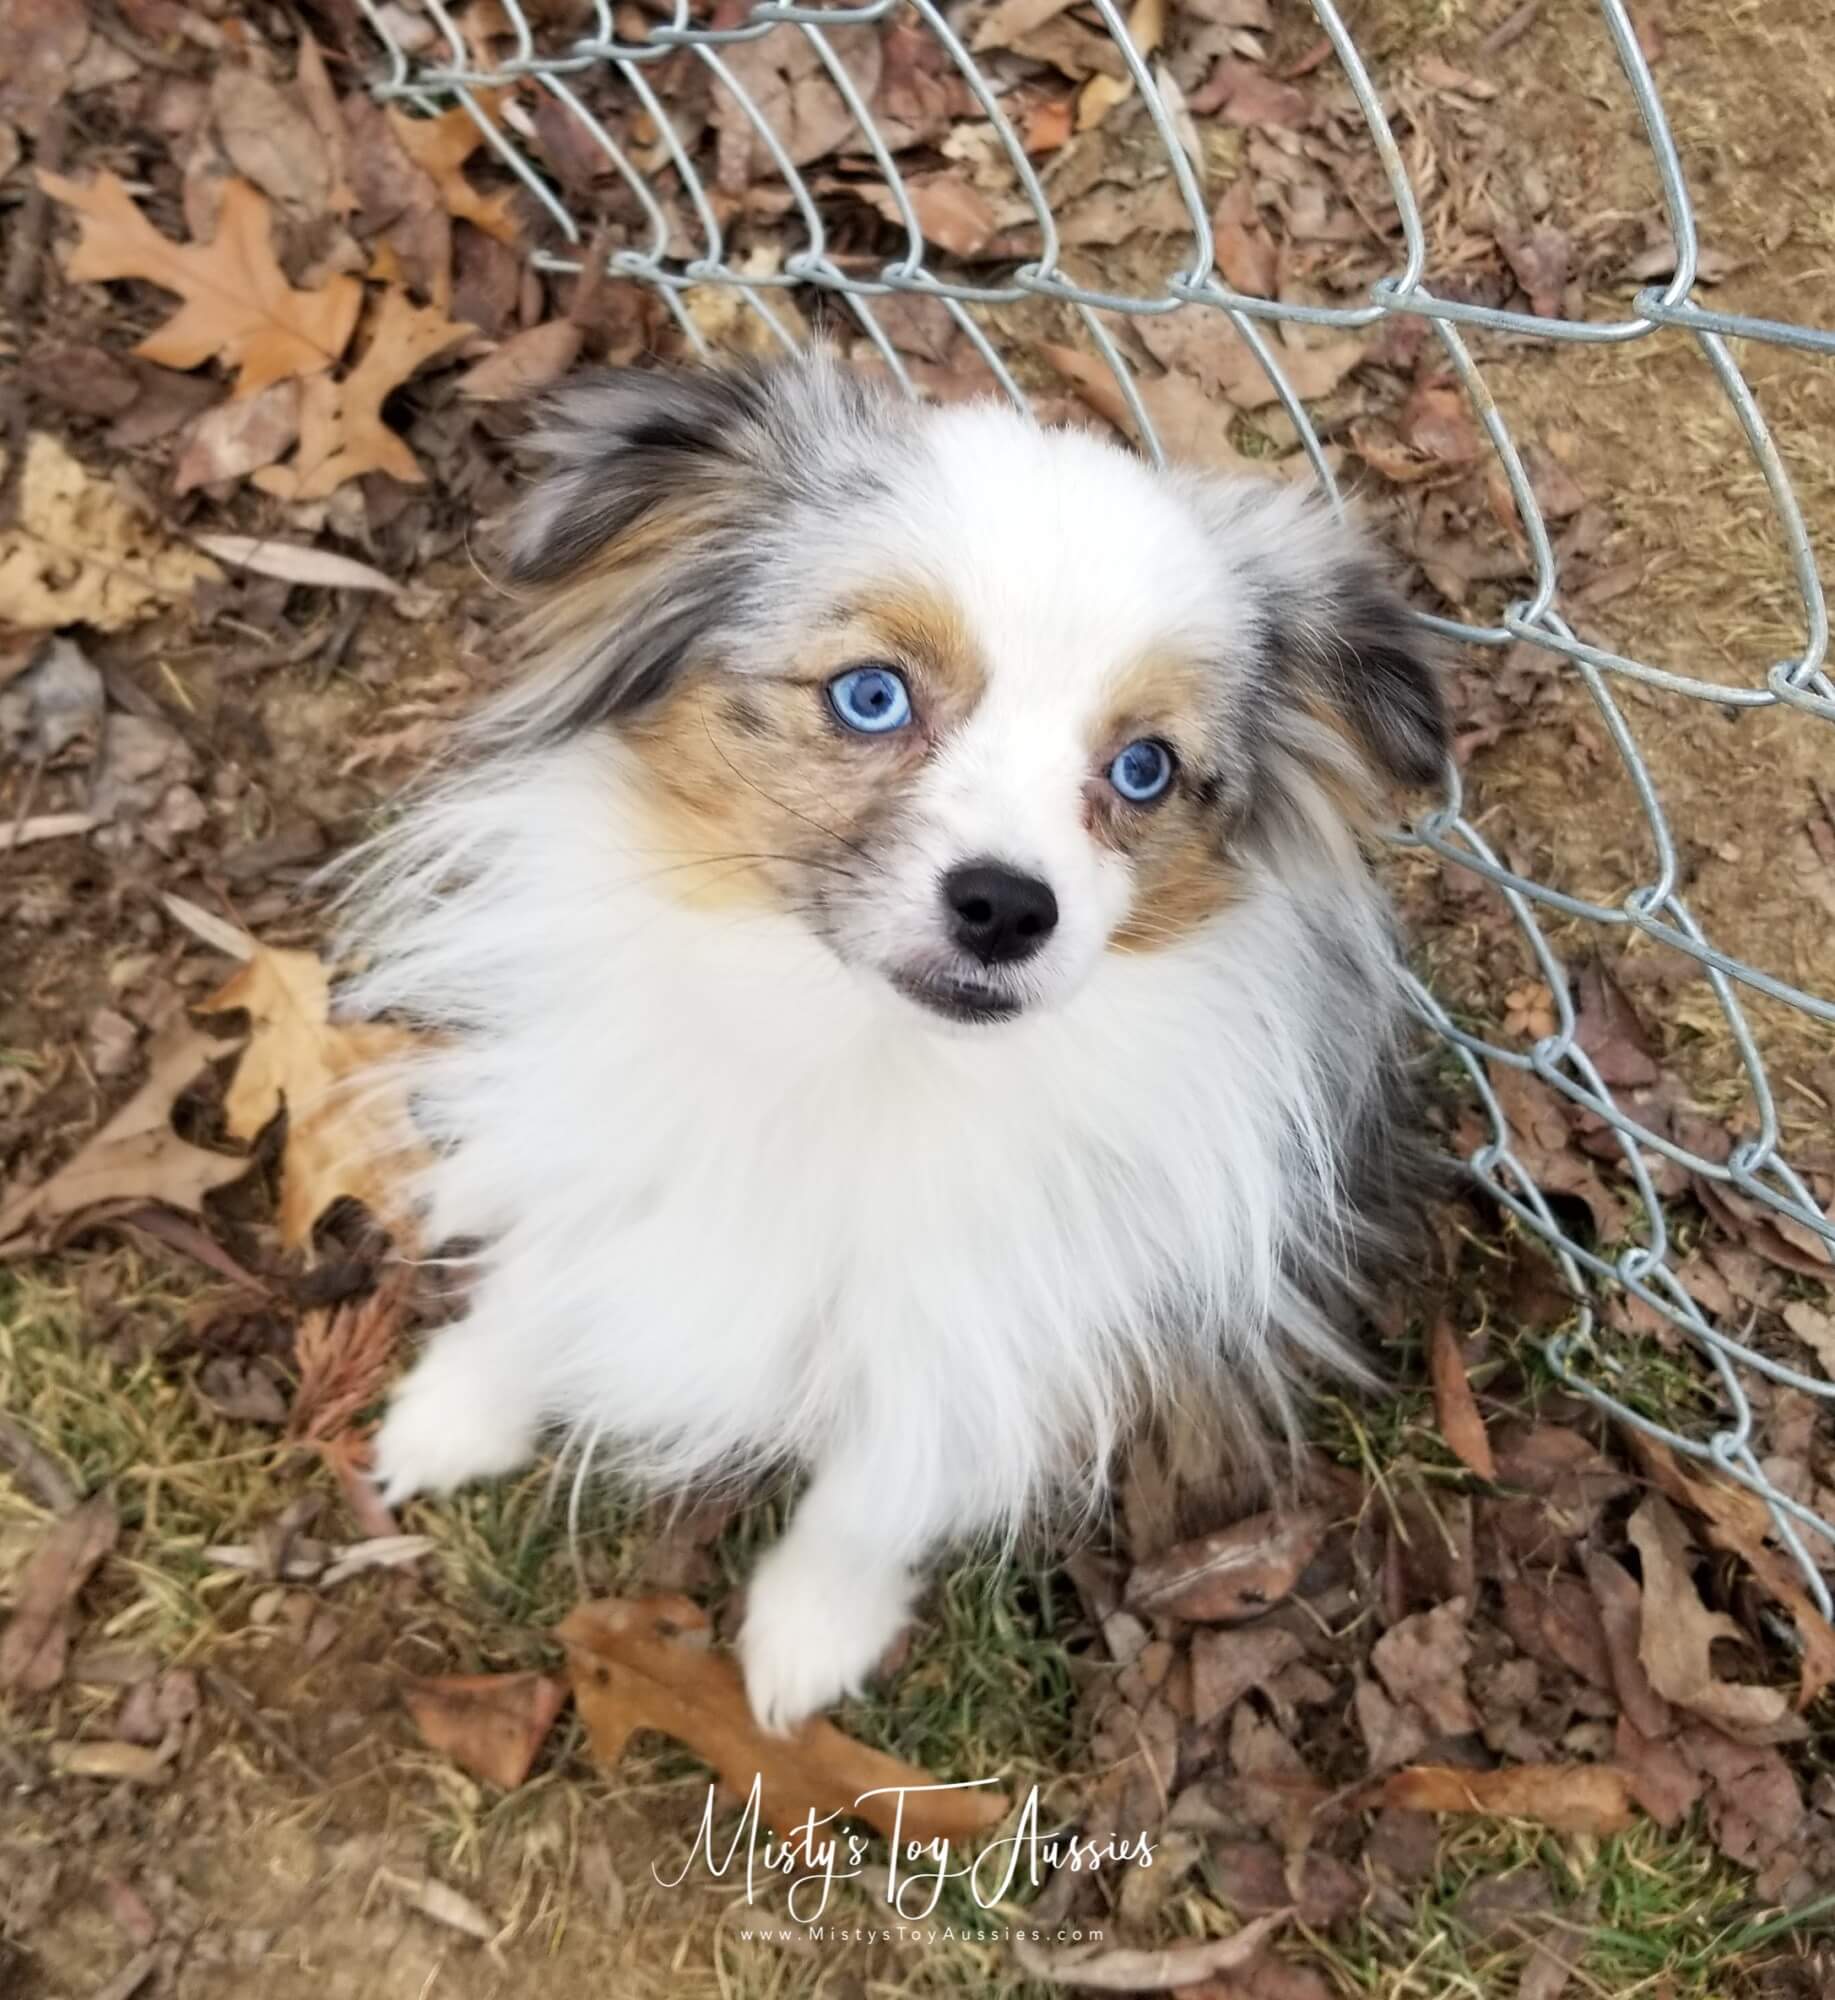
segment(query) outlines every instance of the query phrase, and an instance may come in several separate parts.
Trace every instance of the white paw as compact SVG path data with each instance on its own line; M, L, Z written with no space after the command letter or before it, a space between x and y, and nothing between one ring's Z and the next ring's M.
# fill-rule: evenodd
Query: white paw
M812 1714L857 1691L908 1620L916 1582L908 1571L839 1560L832 1549L800 1543L795 1529L760 1561L748 1588L745 1621L737 1644L749 1701L760 1727L774 1734L787 1733Z
M537 1427L514 1396L506 1397L498 1369L487 1365L461 1329L438 1337L396 1393L376 1437L375 1469L385 1505L392 1508L416 1494L445 1494L468 1482L509 1472L533 1455Z

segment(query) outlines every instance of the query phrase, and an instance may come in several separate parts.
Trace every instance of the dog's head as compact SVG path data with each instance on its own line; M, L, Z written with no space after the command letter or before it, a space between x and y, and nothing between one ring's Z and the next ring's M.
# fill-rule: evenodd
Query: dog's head
M1285 486L1164 473L1088 433L1044 430L994 403L931 411L887 397L820 355L751 373L614 373L572 385L553 402L542 440L553 462L513 528L511 578L533 594L530 628L541 662L498 718L524 741L608 730L639 796L656 882L709 907L735 901L791 912L848 964L878 975L918 1006L954 1020L994 1021L1071 995L1107 954L1171 947L1232 905L1258 868L1355 864L1356 820L1387 782L1428 783L1442 767L1446 722L1437 682L1367 543Z

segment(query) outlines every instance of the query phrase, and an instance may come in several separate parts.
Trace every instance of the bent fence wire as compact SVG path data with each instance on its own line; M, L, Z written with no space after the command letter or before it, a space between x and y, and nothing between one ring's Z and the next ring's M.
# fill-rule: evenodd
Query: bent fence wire
M425 17L360 0L387 60L373 80L377 96L431 112L464 104L497 156L545 210L566 249L535 253L544 269L577 272L592 228L482 105L480 94L531 78L601 149L641 220L609 258L610 274L654 289L697 351L708 345L684 299L696 286L726 287L786 344L793 338L774 302L795 289L838 296L899 383L912 386L901 356L875 318L875 304L904 293L941 301L1002 388L1024 408L1025 397L974 310L1045 298L1072 312L1109 369L1149 451L1161 449L1126 360L1098 314L1157 315L1192 306L1222 313L1261 363L1327 495L1340 497L1331 461L1264 328L1283 320L1354 330L1398 314L1427 321L1491 441L1529 548L1535 587L1487 625L1421 615L1436 634L1492 655L1521 642L1544 651L1585 691L1624 763L1644 818L1652 867L1612 904L1585 899L1505 866L1465 811L1459 774L1449 766L1442 802L1397 839L1485 879L1507 903L1554 1002L1556 1029L1523 1049L1468 1031L1423 987L1414 995L1424 1016L1458 1053L1491 1126L1469 1167L1490 1193L1548 1245L1581 1309L1574 1329L1551 1342L1552 1364L1573 1389L1679 1451L1713 1463L1761 1498L1825 1614L1834 1609L1821 1569L1835 1570L1835 1526L1778 1488L1760 1467L1747 1381L1755 1375L1835 1403L1835 1383L1788 1365L1707 1316L1679 1278L1650 1160L1660 1155L1834 1241L1835 1229L1785 1155L1772 1088L1741 1001L1750 990L1835 1025L1835 996L1813 994L1717 948L1691 914L1665 805L1614 689L1622 681L1732 710L1787 705L1805 731L1835 724L1824 591L1790 480L1730 342L1755 339L1835 357L1835 331L1711 310L1695 300L1699 245L1687 181L1648 65L1622 0L1599 0L1599 13L1646 134L1675 251L1673 277L1639 293L1623 319L1544 318L1436 296L1422 211L1373 76L1330 0L1311 4L1363 117L1399 222L1399 266L1369 286L1367 301L1343 306L1290 304L1232 290L1216 271L1207 205L1168 102L1112 0L1088 0L1115 41L1184 206L1187 240L1169 250L1162 284L1146 294L1112 295L1067 277L1050 200L989 79L935 0L872 0L860 7L757 3L736 26L693 25L687 0L667 23L651 23L597 0L594 33L541 39L517 0L500 0L505 33L481 56L438 0L424 0ZM1721 683L1588 644L1563 617L1558 556L1521 456L1461 334L1467 326L1567 343L1693 342L1719 381L1766 486L1801 601L1802 647L1794 659L1752 661L1744 682ZM1642 932L1701 966L1744 1066L1744 1132L1726 1160L1704 1158L1628 1114L1579 1043L1568 978L1543 929L1543 918ZM906 181L830 33L921 23L954 65L993 132L1037 225L1039 254L993 282L971 282L926 240ZM877 269L833 255L817 195L723 53L766 36L803 37L843 103L885 183L906 247ZM1613 1256L1568 1233L1512 1145L1511 1126L1485 1072L1487 1063L1528 1072L1611 1127L1638 1199L1637 1241ZM687 48L741 108L789 198L784 226L802 241L779 261L731 258L710 192L647 72ZM1614 1357L1588 1299L1617 1285L1692 1339L1710 1363L1721 1397L1720 1425L1708 1436L1679 1436L1613 1396ZM582 99L613 78L645 143L623 143Z

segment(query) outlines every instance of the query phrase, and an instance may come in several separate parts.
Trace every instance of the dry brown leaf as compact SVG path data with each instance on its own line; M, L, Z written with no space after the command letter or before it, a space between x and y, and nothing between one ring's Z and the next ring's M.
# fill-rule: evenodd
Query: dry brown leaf
M172 1764L183 1742L181 1733L173 1732L157 1747L122 1741L87 1741L53 1744L48 1755L51 1767L61 1775L145 1784L162 1784L170 1780Z
M382 420L384 401L426 363L467 336L471 328L448 320L437 307L417 307L400 287L386 289L375 314L363 356L341 383L322 376L310 380L302 391L300 448L292 464L258 471L252 482L265 492L287 500L322 499L350 480L370 472L383 472L407 484L424 484L425 476L404 439Z
M1484 1422L1470 1386L1451 1320L1444 1315L1436 1321L1429 1338L1429 1360L1441 1436L1460 1461L1481 1478L1494 1480L1496 1468Z
M63 98L92 38L86 9L64 0L11 0L0 12L0 126L18 125L30 134L39 131L40 122Z
M1545 1192L1571 1195L1585 1203L1603 1240L1620 1241L1630 1230L1629 1210L1624 1200L1604 1182L1592 1161L1579 1149L1562 1100L1546 1085L1528 1071L1493 1061L1487 1064L1486 1075L1508 1123L1510 1150Z
M1190 1650L1191 1720L1201 1727L1226 1714L1245 1693L1266 1683L1303 1656L1304 1646L1295 1634L1272 1624L1262 1626L1194 1632Z
M1506 1766L1487 1772L1456 1767L1416 1766L1392 1773L1378 1788L1375 1799L1384 1806L1441 1813L1474 1814L1526 1819L1559 1831L1607 1835L1625 1830L1632 1822L1630 1787L1624 1773L1608 1765L1551 1764Z
M1325 1535L1326 1517L1318 1508L1302 1508L1257 1514L1216 1533L1182 1543L1133 1570L1124 1593L1130 1608L1205 1622L1228 1622L1256 1617L1289 1594Z
M1577 982L1576 1039L1607 1085L1636 1088L1655 1084L1663 1073L1652 1049L1650 1036L1629 999L1596 957L1583 966Z
M905 191L925 239L953 256L974 257L995 233L997 216L987 199L964 177L950 172L906 178ZM868 184L858 189L859 195L890 223L902 225L902 218L890 187Z
M1464 1598L1455 1598L1428 1611L1401 1620L1384 1633L1371 1650L1370 1660L1393 1703L1417 1710L1433 1734L1444 1736L1467 1734L1479 1726L1466 1688L1466 1668L1473 1650L1467 1626L1468 1606Z
M181 495L198 487L234 479L273 464L289 450L298 437L301 387L296 379L274 383L256 395L229 400L206 412L194 423L179 449L173 472L173 491Z
M29 1254L47 1246L65 1221L108 1202L155 1202L196 1213L205 1194L246 1175L251 1160L202 1149L181 1138L172 1126L173 1105L212 1059L231 1053L237 1043L209 1038L180 1016L166 1023L152 1041L147 1081L68 1163L38 1187L24 1191L0 1211L0 1258Z
M521 236L513 188L483 193L467 179L463 167L487 140L485 129L463 104L430 119L415 119L392 109L387 114L395 136L410 159L433 180L451 217L469 222L502 243L514 246ZM481 94L473 99L488 116L493 99Z
M40 1694L56 1686L62 1678L69 1648L69 1613L86 1581L114 1546L119 1530L118 1518L107 1496L95 1495L58 1519L25 1565L16 1587L11 1616L0 1636L0 1687Z
M1235 179L1216 206L1212 218L1216 262L1228 283L1237 291L1248 296L1273 297L1278 279L1278 250L1272 236L1260 222L1253 175L1244 172Z
M1763 1588L1789 1612L1797 1627L1803 1648L1798 1706L1806 1709L1835 1679L1835 1629L1812 1601L1793 1560L1767 1544L1772 1525L1768 1511L1757 1495L1735 1485L1697 1478L1685 1471L1669 1447L1628 1426L1625 1433L1628 1446L1661 1490L1700 1516L1713 1546L1742 1556Z
M1288 1922L1292 1912L1281 1911L1260 1917L1225 1939L1185 1940L1161 1948L1131 1949L1088 1944L1046 1949L1021 1933L1014 1934L1014 1955L1023 1968L1034 1977L1056 1985L1091 1991L1130 1993L1179 1991L1207 1981L1219 1981L1219 1992L1236 1992L1226 1976L1248 1970L1276 1932Z
M82 623L103 631L118 631L189 595L198 582L217 579L222 573L197 551L168 538L162 526L105 479L95 477L50 433L30 435L15 492L15 524L0 530L0 604L6 624L34 631ZM6 454L0 451L0 475L5 474Z
M506 400L524 396L561 378L578 358L582 340L581 330L572 320L563 318L533 326L509 337L462 376L457 386L462 395L478 401Z
M1498 235L1498 245L1518 281L1528 295L1534 315L1553 319L1561 317L1571 261L1571 244L1566 232L1550 225L1540 225L1520 233L1505 231Z
M1312 101L1291 83L1271 78L1264 66L1228 56L1219 61L1203 85L1190 98L1193 111L1220 114L1225 121L1235 125L1300 130L1311 120Z
M211 113L220 142L236 172L271 199L304 217L316 217L325 211L331 188L331 170L322 133L293 95L252 68L218 66L211 83Z
M404 1688L404 1701L423 1740L473 1775L511 1791L523 1783L570 1691L564 1682L536 1671L468 1676L448 1676L410 1680Z
M198 1010L205 1013L247 1010L251 1034L224 1102L228 1129L243 1140L253 1140L284 1107L288 1122L281 1167L280 1234L287 1248L308 1249L317 1219L340 1198L354 1198L403 1242L412 1239L411 1209L400 1184L416 1160L405 1093L400 1080L367 1073L413 1048L413 1038L399 1028L379 1023L334 1023L329 1019L330 977L321 959L307 950L269 948L251 939L249 958Z
M1254 351L1219 314L1180 312L1143 319L1137 329L1151 352L1166 368L1190 375L1209 392L1226 398L1236 409L1248 412L1271 406L1279 400L1279 393ZM1273 346L1273 353L1286 382L1303 402L1329 394L1363 358L1363 347L1356 337L1345 337L1313 347Z
M334 215L346 216L358 205L346 177L347 132L320 46L309 32L302 32L295 80L306 113L318 134L326 160L329 184L324 204Z
M1099 74L1090 77L1077 98L1076 128L1079 133L1097 128L1111 112L1135 93L1132 78ZM1135 0L1127 21L1128 38L1143 60L1154 55L1164 38L1167 18L1167 0Z
M180 295L183 306L133 350L151 362L177 369L192 369L215 357L238 370L236 395L250 395L283 378L321 373L338 361L354 330L362 296L357 280L341 275L308 292L290 286L273 252L268 201L244 181L230 178L221 185L222 209L210 243L175 244L148 223L117 176L103 172L84 184L41 170L38 180L48 193L79 213L83 232L66 268L75 281L142 279Z
M1643 1738L1656 1739L1668 1735L1673 1719L1668 1706L1652 1687L1638 1652L1642 1621L1640 1586L1623 1564L1595 1549L1584 1555L1584 1569L1599 1612L1601 1632L1607 1653L1612 1683L1624 1717Z
M1400 419L1401 436L1412 452L1436 467L1465 466L1477 459L1483 447L1469 398L1461 387L1449 381L1437 379L1420 383L1409 395Z
M968 43L971 52L978 53L1004 48L1036 31L1065 11L1072 0L997 0L974 29Z
M653 1729L677 1740L711 1766L728 1791L743 1800L757 1783L762 1821L786 1837L812 1812L818 1822L837 1811L859 1819L891 1838L903 1788L902 1839L964 1842L998 1824L1008 1809L1007 1796L987 1786L925 1791L937 1782L924 1772L849 1738L824 1718L812 1718L786 1737L762 1733L752 1717L738 1666L729 1656L711 1651L709 1619L688 1599L664 1596L635 1600L604 1599L578 1605L556 1632L567 1651L575 1698L600 1766L613 1770L633 1734Z
M1220 471L1264 470L1237 450L1229 436L1230 412L1206 397L1197 384L1182 376L1171 374L1149 381L1137 379L1134 384L1168 458ZM1040 350L1046 360L1073 386L1083 401L1131 442L1142 443L1133 414L1115 376L1106 363L1080 349L1047 344Z
M859 125L810 39L793 26L781 25L759 38L729 46L722 52L725 66L757 110L760 121L774 133L794 167L808 166L840 150L860 150ZM739 195L753 181L777 178L779 171L752 118L722 80L714 85L711 118L716 134L716 182L722 191ZM889 53L896 44L915 57L915 48L869 26L844 26L824 31L823 40L831 56L840 62L862 102L875 105ZM912 24L918 42L935 46L934 39Z
M1714 1673L1710 1651L1716 1638L1744 1642L1746 1636L1732 1618L1709 1610L1701 1599L1690 1571L1688 1534L1680 1518L1667 1501L1654 1493L1644 1500L1630 1518L1626 1530L1642 1561L1643 1587L1639 1656L1656 1693L1747 1743L1777 1742L1802 1733L1784 1690L1722 1680Z

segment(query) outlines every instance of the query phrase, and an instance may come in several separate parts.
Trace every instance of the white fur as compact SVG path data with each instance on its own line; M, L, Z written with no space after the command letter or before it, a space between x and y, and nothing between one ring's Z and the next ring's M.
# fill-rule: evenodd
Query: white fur
M1084 828L1085 722L1119 671L1152 647L1228 646L1248 615L1244 574L1256 561L1323 565L1333 531L1281 495L1183 487L1088 439L1033 433L1000 412L973 410L932 419L911 470L853 540L809 555L750 627L753 645L897 559L949 589L992 670L987 698L926 775L906 839L833 948L793 917L688 907L637 829L630 752L608 731L501 757L453 783L381 843L358 942L372 956L353 1003L435 1024L449 1039L417 1063L413 1087L436 1154L426 1185L432 1236L474 1239L477 1271L467 1319L435 1340L387 1415L378 1456L390 1502L509 1469L550 1425L572 1426L614 1467L666 1487L788 1463L812 1472L792 1529L754 1577L741 1651L756 1712L782 1728L857 1685L907 1617L919 1564L949 1538L1010 1530L1052 1490L1088 1496L1144 1388L1207 1371L1230 1393L1281 1406L1294 1347L1344 1359L1289 1277L1297 1244L1330 1266L1339 1213L1340 1135L1393 1058L1395 999L1383 910L1339 839L1255 872L1244 900L1168 949L1124 955L1104 948L1128 901L1128 865ZM938 870L989 853L1047 876L1064 912L1058 935L1018 982L1030 1004L1018 1019L970 1028L941 1022L891 990L884 969L933 952ZM1370 971L1380 1002L1363 1022L1333 1018L1325 933Z

